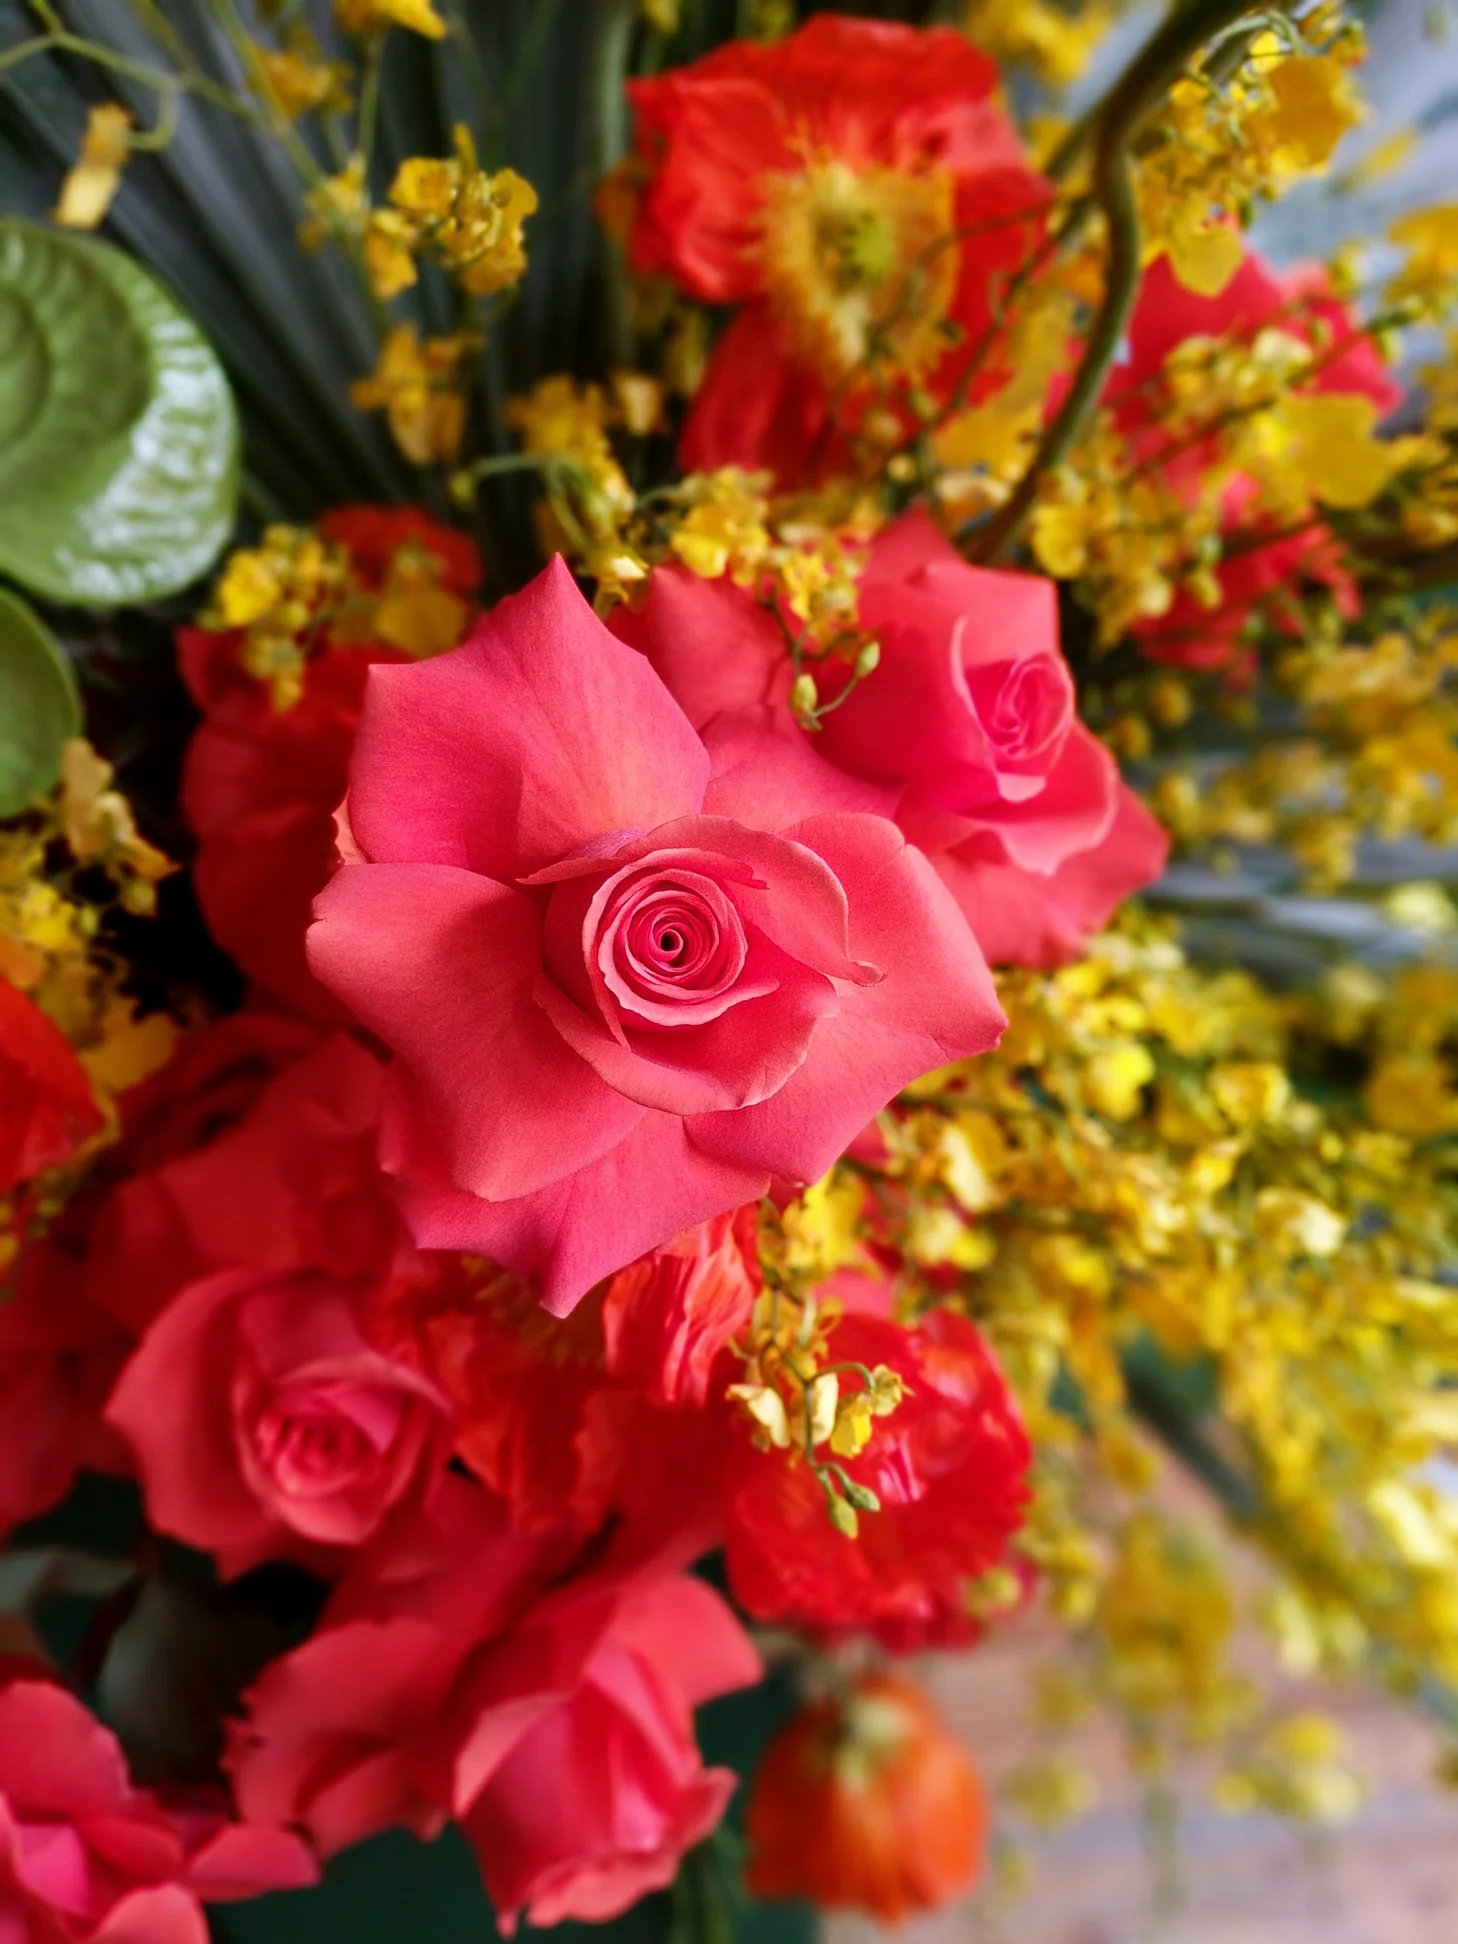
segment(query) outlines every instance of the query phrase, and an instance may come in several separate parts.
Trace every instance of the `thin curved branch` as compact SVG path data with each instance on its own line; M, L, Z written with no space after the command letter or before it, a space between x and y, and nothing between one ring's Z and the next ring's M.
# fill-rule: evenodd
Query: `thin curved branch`
M1109 254L1105 294L1074 378L1030 465L1005 504L974 538L968 556L983 563L995 561L1017 538L1033 506L1041 476L1064 459L1101 393L1136 300L1141 264L1141 234L1130 169L1130 148L1147 116L1199 50L1250 11L1243 0L1187 0L1149 42L1112 91L1099 117L1092 175L1093 193L1108 226Z

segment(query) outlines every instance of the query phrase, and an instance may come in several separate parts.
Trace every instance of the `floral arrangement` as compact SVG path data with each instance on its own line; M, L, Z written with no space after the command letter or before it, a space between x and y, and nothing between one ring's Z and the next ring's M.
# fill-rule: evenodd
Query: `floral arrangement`
M391 1830L465 1837L499 1931L640 1915L706 1942L778 1898L896 1917L1017 1880L1026 1832L1087 1800L1057 1736L1088 1707L1110 1710L1155 1793L1203 1746L1221 1803L1337 1822L1361 1799L1334 1725L1250 1681L1234 1643L1253 1608L1292 1673L1357 1668L1453 1720L1458 1668L1458 1510L1443 1471L1458 1431L1458 1002L1453 875L1458 205L1407 207L1378 249L1277 269L1245 234L1264 208L1322 173L1364 116L1362 28L1335 0L1272 8L1183 0L1132 36L1102 0L812 11L781 0L519 0L7 0L0 18L0 1672L0 1935L16 1944L187 1944L250 1935L247 1899L292 1890L328 1936L333 1859ZM1043 1613L1046 1752L990 1801L907 1658L978 1641ZM1188 1473L1225 1523L1189 1525L1167 1487ZM1396 136L1350 173L1401 166Z

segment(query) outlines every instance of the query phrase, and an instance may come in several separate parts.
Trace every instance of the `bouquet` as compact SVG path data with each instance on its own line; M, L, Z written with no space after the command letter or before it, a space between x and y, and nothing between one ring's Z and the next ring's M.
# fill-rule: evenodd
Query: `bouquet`
M1011 1895L1029 1831L1088 1799L1058 1734L1090 1706L1110 1712L1154 1800L1169 1805L1198 1746L1221 1804L1335 1823L1361 1800L1334 1724L1245 1676L1235 1638L1254 1615L1291 1673L1359 1669L1451 1723L1458 1672L1458 1511L1443 1470L1458 1431L1458 967L1453 962L1458 206L1399 197L1385 235L1292 268L1246 234L1279 198L1400 178L1411 138L1365 134L1363 28L1336 0L1185 0L1135 25L1103 0L821 8L756 0L3 0L0 57L0 1935L16 1944L200 1944L212 1938L398 1935L449 1900L471 1935L623 1919L634 1935L759 1936L776 1902L899 1917L963 1894ZM927 1650L962 1652L1041 1613L1043 1752L992 1796L914 1677ZM1187 1476L1220 1517L1189 1520Z

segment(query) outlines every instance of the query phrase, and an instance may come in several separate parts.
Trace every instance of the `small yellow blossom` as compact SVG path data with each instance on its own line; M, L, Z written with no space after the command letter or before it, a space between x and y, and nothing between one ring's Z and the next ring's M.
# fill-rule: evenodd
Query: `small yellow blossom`
M316 51L294 48L274 49L254 47L253 57L264 93L287 119L294 120L306 113L320 109L339 111L349 106L348 81L349 70L344 64L322 61Z
M825 1371L815 1376L806 1390L807 1441L813 1447L829 1440L837 1423L840 1397L840 1381L837 1372Z
M325 178L305 195L306 216L299 232L299 239L305 250L318 250L330 237L358 235L369 211L364 159L356 155L337 175ZM409 281L413 280L413 264Z
M359 36L398 26L432 39L443 39L447 32L446 24L437 13L432 0L333 0L334 16L341 30L348 34Z
M1458 1094L1454 1091L1452 1074L1429 1054L1394 1052L1375 1063L1362 1094L1367 1113L1378 1127L1414 1139L1427 1139L1458 1128Z
M1388 230L1389 239L1406 253L1406 262L1392 285L1392 295L1433 301L1446 295L1458 273L1458 201L1412 210L1393 221Z
M1098 1112L1115 1121L1129 1121L1140 1109L1143 1089L1154 1076L1155 1066L1148 1048L1138 1043L1095 1054L1088 1064L1083 1088L1090 1105Z
M665 399L664 382L648 373L626 370L615 370L609 374L609 385L619 418L625 429L635 437L645 437L662 429Z
M725 1395L743 1406L754 1424L757 1437L767 1448L786 1449L790 1442L789 1422L783 1399L778 1390L763 1384L745 1383L728 1386Z
M860 1455L870 1441L873 1429L873 1416L870 1399L866 1392L858 1392L848 1396L841 1401L830 1439L831 1451L838 1456L854 1458Z
M1374 435L1379 411L1374 401L1365 395L1330 393L1289 398L1282 407L1282 417L1295 446L1293 457L1306 490L1328 505L1349 510L1369 505L1408 460L1412 449L1408 441L1384 442Z
M127 799L112 787L115 767L101 758L84 738L71 738L63 745L61 760L60 809L61 831L78 863L103 863L121 885L123 905L133 911L148 915L156 905L153 886L178 868L169 858L139 834Z
M1304 174L1324 168L1341 138L1363 119L1364 111L1345 66L1329 56L1298 55L1280 61L1266 72L1265 81L1274 102L1269 111L1256 118L1255 128L1278 152L1284 165Z
M1253 1204L1253 1225L1255 1234L1286 1252L1317 1257L1329 1257L1340 1248L1346 1233L1346 1224L1342 1217L1315 1197L1296 1189L1272 1186L1259 1191Z
M721 578L733 567L735 580L750 577L757 558L769 549L770 537L757 502L752 495L727 495L693 506L671 536L669 544L675 556L694 573L704 578Z
M1088 541L1095 523L1090 510L1080 505L1045 501L1035 509L1031 532L1032 546L1039 563L1049 575L1057 579L1072 580L1082 575L1088 560Z
M1226 222L1187 211L1181 213L1170 225L1165 241L1170 263L1180 284L1197 295L1207 297L1219 295L1227 286L1244 260L1245 246L1240 233Z
M864 1187L850 1170L835 1169L809 1187L783 1211L780 1224L785 1246L784 1258L787 1269L813 1283L824 1279L842 1268L866 1266L867 1258L860 1238L864 1201Z
M478 341L466 335L421 340L414 324L393 327L383 342L374 374L351 385L350 400L361 411L385 410L394 441L408 460L419 467L454 460L459 453L465 428L466 404L460 388L459 367Z
M120 187L122 170L129 156L132 117L125 108L112 102L91 107L78 159L65 178L54 214L55 221L66 228L93 230L104 220Z

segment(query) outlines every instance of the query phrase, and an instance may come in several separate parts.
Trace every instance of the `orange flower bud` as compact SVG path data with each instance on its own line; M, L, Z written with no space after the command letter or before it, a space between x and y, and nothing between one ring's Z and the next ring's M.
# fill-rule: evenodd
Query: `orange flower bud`
M823 1907L858 1909L895 1923L911 1912L939 1907L970 1887L981 1872L986 1820L983 1792L970 1757L917 1686L894 1674L872 1674L858 1678L848 1696L819 1700L803 1708L770 1744L756 1777L747 1813L748 1887L758 1897L809 1898Z

